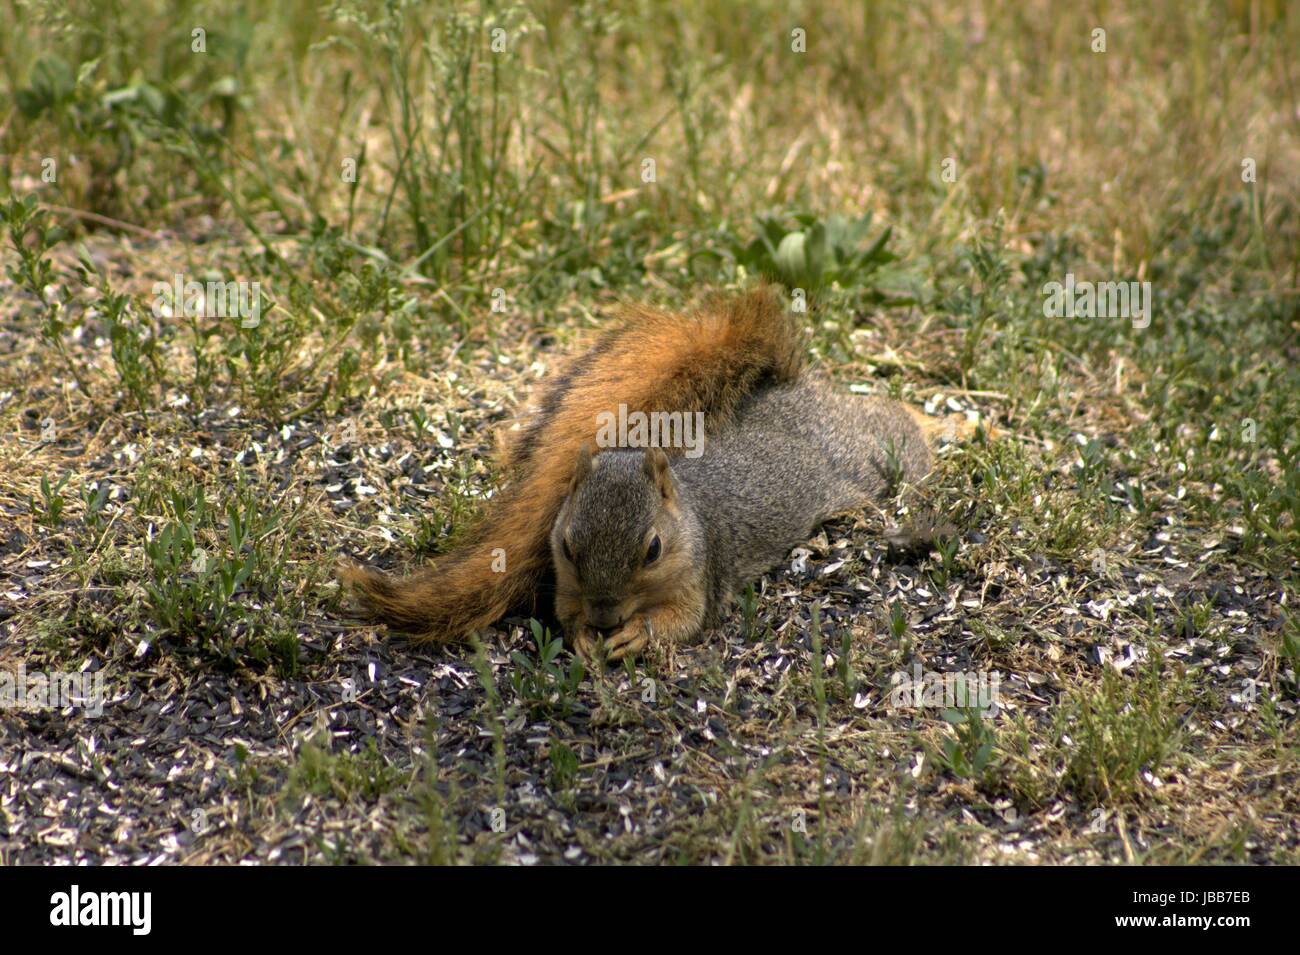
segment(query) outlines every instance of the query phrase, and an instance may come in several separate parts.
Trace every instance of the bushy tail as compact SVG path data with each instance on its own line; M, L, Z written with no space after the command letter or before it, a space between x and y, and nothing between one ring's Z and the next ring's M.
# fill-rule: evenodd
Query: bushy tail
M528 607L549 566L548 535L567 492L578 450L594 441L599 413L616 412L620 403L630 412L703 411L707 434L724 428L744 398L762 385L796 380L803 368L802 332L769 286L737 296L713 299L695 313L674 314L637 306L625 307L619 321L543 389L537 407L508 438L502 450L503 464L514 480L490 502L468 543L409 576L397 579L367 568L348 566L339 571L371 617L427 641L455 641L515 610Z

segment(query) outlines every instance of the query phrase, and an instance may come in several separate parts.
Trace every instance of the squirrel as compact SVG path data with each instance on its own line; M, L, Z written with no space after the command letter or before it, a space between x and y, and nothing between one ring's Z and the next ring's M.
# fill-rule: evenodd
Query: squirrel
M702 456L669 458L660 447L579 451L567 497L551 529L551 549L556 575L556 614L581 657L614 660L641 652L652 639L680 645L717 623L739 589L780 562L793 546L808 539L825 519L889 496L904 483L916 484L931 470L931 443L955 426L894 401L841 394L823 379L808 372L796 380L759 389L740 407L729 427L707 441Z
M735 296L713 297L700 310L683 315L627 305L617 322L543 387L535 406L502 439L498 456L508 484L488 504L465 544L402 579L348 563L338 569L369 617L423 641L455 642L513 612L533 614L544 581L554 584L556 617L581 657L615 659L641 652L651 639L685 643L717 623L740 586L771 568L827 518L886 496L902 483L917 484L931 468L931 445L944 425L899 402L841 394L805 366L802 331L770 285ZM629 418L635 412L699 413L703 424L703 454L680 447L609 447L594 452L605 419L617 410Z
M764 387L796 380L803 371L803 334L770 286L762 286L736 297L713 296L697 310L681 314L628 304L588 349L566 365L542 388L534 409L502 436L497 456L506 485L490 499L462 544L405 578L342 561L336 573L356 597L363 615L426 642L456 642L514 612L533 613L537 596L552 570L549 540L552 526L569 491L576 452L594 440L600 415L622 405L631 412L672 412L684 409L703 414L704 434L723 432L744 400Z

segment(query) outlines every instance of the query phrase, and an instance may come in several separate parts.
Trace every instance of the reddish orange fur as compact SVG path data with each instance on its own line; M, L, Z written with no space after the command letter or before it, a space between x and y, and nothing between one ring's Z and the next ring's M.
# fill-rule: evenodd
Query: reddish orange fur
M617 325L600 337L592 349L569 364L541 394L541 409L505 442L501 455L506 470L516 472L509 486L489 503L469 543L406 577L395 578L365 567L345 566L338 572L373 618L428 641L456 641L516 610L527 608L549 565L548 533L566 496L578 450L594 441L599 414L626 404L629 411L704 411L708 434L724 426L746 395L765 382L794 380L801 372L803 353L800 331L771 288L761 288L739 296L715 298L694 314L674 314L637 306L626 306ZM505 552L506 570L500 574L491 569L499 548Z

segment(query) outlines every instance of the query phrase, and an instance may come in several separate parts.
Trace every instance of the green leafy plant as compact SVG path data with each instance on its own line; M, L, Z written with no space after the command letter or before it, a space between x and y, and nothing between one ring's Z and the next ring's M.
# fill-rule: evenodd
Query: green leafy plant
M68 352L63 337L67 327L64 321L65 305L55 284L54 268L45 256L52 246L47 213L40 208L35 194L20 198L12 195L3 210L12 249L17 254L17 263L7 266L8 277L38 300L43 319L42 336L54 347L83 394L89 395L89 388L79 369Z
M552 768L552 784L558 790L565 790L571 788L576 781L579 765L578 757L571 748L557 740L551 743L549 756Z
M1133 679L1127 679L1109 666L1103 668L1101 687L1081 689L1067 699L1059 727L1062 738L1071 740L1063 782L1089 804L1138 800L1149 791L1144 774L1158 772L1180 748L1186 677L1155 658Z
M1279 638L1279 656L1291 670L1296 683L1300 687L1300 617L1288 614L1283 611L1283 624Z
M81 496L84 506L83 523L96 536L96 547L106 531L109 523L104 514L110 490L110 484L106 481L99 481L94 488L90 482L83 482Z
M938 555L938 561L933 563L929 570L931 580L941 591L946 589L956 568L956 558L960 545L959 539L955 537L942 537L935 542L935 550Z
M56 527L60 524L65 504L62 492L71 477L70 472L52 486L48 478L43 476L41 480L41 502L31 499L29 505L34 516L38 522L50 528Z
M88 169L76 186L59 180L60 191L74 190L71 201L98 210L124 213L130 200L119 187L121 178L139 171L141 154L150 153L155 183L146 193L148 203L165 201L169 184L196 186L179 154L185 148L198 148L210 159L222 154L236 119L248 106L236 78L237 65L223 56L177 56L175 51L189 48L178 41L160 56L137 60L117 44L132 31L122 20L124 8L102 3L93 15L78 16L68 27L68 59L56 52L44 52L31 66L27 84L16 89L13 99L26 126L52 125L63 143L70 144ZM228 29L223 36L222 53L235 53L247 39ZM148 77L141 68L143 62L151 68ZM97 55L80 58L93 49Z
M146 574L144 581L145 603L155 628L183 645L210 648L231 659L241 647L248 661L262 663L272 659L289 672L297 667L297 642L293 632L278 626L273 607L265 607L264 601L274 602L285 566L286 540L292 528L277 510L269 507L252 489L239 487L222 512L213 510L200 487L187 490L172 489L167 498L171 518L152 531L144 543ZM224 517L225 541L220 538L219 517ZM279 539L278 546L270 543L273 536ZM249 600L259 594L265 601Z
M129 296L114 291L106 278L97 269L83 248L79 259L83 280L97 289L99 296L96 308L108 326L112 358L120 383L142 413L153 405L166 380L165 365L160 352L158 330L142 314L138 306Z
M895 600L890 603L888 624L891 636L896 640L901 640L907 632L909 627L905 605L900 601Z
M374 739L367 740L365 746L357 752L332 753L327 748L328 735L318 734L325 737L325 744L313 737L305 741L299 752L297 761L290 767L284 798L295 800L308 793L323 797L334 798L346 803L354 799L373 801L391 790L403 780L404 773L389 763L379 751Z
M535 657L515 651L511 655L513 666L509 679L517 697L532 713L544 713L557 712L564 716L570 713L575 702L575 693L585 674L583 663L576 655L570 658L566 667L562 657L563 639L559 636L552 638L549 630L536 620L529 621L537 652Z
M1000 221L993 226L991 236L978 238L962 255L963 263L972 280L957 286L943 303L945 309L964 322L964 335L959 361L963 386L967 383L983 347L990 324L997 318L1004 316L1010 307L1007 286L1011 276L1011 267L1003 250L1001 225Z
M885 248L893 231L888 226L868 242L872 227L872 215L851 220L835 214L822 218L807 212L792 215L762 214L756 217L756 236L745 245L731 239L730 252L736 263L750 271L784 283L787 287L814 291L832 285L855 289L868 287L875 272L897 258Z
M943 714L943 719L954 727L954 735L945 740L940 750L934 754L935 762L958 778L973 781L979 781L988 769L993 766L997 742L996 732L983 718L979 707L965 707L960 709L946 709Z
M744 625L744 632L749 639L753 639L758 606L758 601L753 583L747 583L745 587L736 598L737 604L741 612Z

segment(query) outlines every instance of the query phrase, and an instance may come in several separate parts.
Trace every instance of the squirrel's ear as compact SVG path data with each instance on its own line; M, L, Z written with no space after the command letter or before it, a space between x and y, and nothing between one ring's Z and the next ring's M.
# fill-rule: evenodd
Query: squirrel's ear
M592 471L592 450L590 445L586 444L578 451L569 487L570 495L582 484Z
M665 501L671 500L675 492L668 455L659 447L651 447L646 449L643 466L645 473L659 491Z

